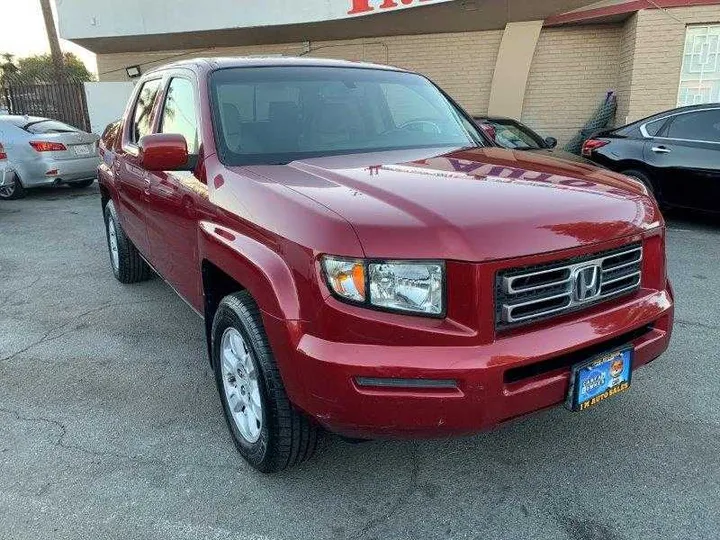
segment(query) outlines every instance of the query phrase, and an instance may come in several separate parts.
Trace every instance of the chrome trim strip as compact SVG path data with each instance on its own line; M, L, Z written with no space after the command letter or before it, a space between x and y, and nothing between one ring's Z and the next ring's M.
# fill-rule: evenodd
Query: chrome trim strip
M616 278L608 280L602 280L601 285L601 289L606 285L607 285L621 281L631 278L633 278L640 277L641 273L642 272L638 271L633 273L629 274Z
M500 311L500 322L510 324L542 318L586 305L590 305L638 287L641 282L641 266L643 258L643 246L638 246L633 248L599 257L565 265L560 264L552 268L521 273L508 276L502 276L501 286L503 293L510 298L502 298L503 302ZM599 294L585 300L577 300L574 295L574 286L573 277L578 270L588 266L598 266L601 271L601 276L633 266L639 266L636 271L606 280L601 279ZM551 273L561 273L568 276L549 283L523 288L514 286L515 280L544 275ZM516 309L556 300L562 298L568 298L563 306L555 307L535 313L515 317L513 314ZM563 292L546 296L542 296L512 304L512 295L527 293L560 286L566 287ZM605 287L614 283L618 283L632 279L632 284L610 292L602 292ZM603 267L603 265L614 259L621 259L630 255L634 255L633 260Z

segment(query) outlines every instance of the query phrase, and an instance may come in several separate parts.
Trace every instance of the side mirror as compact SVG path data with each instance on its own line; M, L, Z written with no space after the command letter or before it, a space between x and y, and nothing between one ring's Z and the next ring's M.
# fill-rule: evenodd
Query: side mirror
M185 170L188 165L188 153L186 140L182 135L176 134L150 134L142 137L138 144L140 165L145 169L151 171L180 170Z
M557 146L558 142L556 138L552 137L548 137L544 140L549 149L550 148L554 148Z

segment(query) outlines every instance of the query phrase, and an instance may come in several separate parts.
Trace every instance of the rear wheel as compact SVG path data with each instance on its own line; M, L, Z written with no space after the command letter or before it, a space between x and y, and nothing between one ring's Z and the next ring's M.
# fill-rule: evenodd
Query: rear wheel
M67 184L72 188L86 188L92 185L95 181L95 179L87 179L89 180L85 180L77 182L71 182Z
M104 214L106 229L106 235L112 269L116 279L122 283L133 283L148 280L152 275L152 271L120 226L113 201L109 201L105 207Z
M0 187L0 199L10 200L15 199L19 199L25 197L26 192L17 174L13 174L13 179L12 183L8 186Z
M319 428L291 404L287 395L261 320L259 309L247 290L225 297L221 302L214 317L212 331L212 357L217 387L219 392L227 424L239 453L255 468L266 473L277 472L307 460L314 454Z
M649 176L645 172L634 169L622 171L622 174L642 183L647 188L649 192L656 200L661 210L667 210L667 206L661 199L658 195L652 182Z

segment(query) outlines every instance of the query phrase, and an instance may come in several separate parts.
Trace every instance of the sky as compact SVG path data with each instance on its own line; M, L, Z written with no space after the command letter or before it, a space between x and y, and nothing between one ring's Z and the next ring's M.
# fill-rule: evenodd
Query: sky
M8 52L14 54L17 58L36 54L49 53L50 51L39 0L0 0L0 49L0 53ZM61 39L60 41L62 52L71 52L77 55L87 66L91 72L97 73L96 63L94 54L68 41Z

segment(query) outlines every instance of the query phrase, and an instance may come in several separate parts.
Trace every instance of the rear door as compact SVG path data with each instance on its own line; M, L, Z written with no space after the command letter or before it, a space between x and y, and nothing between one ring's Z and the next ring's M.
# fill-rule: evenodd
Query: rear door
M200 118L197 82L194 74L183 69L168 73L165 90L158 115L157 133L182 134L186 140L189 156L187 171L157 171L149 173L150 183L147 219L148 234L150 242L151 256L158 271L195 309L202 312L202 292L200 280L200 267L198 249L198 220L208 203L208 188L200 179L197 170L201 145L199 133Z
M720 108L709 108L674 115L656 136L646 142L644 150L645 160L652 169L664 200L673 205L708 210L720 210Z
M152 133L155 117L157 98L161 87L162 77L150 79L143 82L138 89L122 135L122 144L114 162L114 173L116 177L122 227L133 243L145 257L149 257L150 249L145 216L150 182L147 172L140 166L138 142L144 135Z

